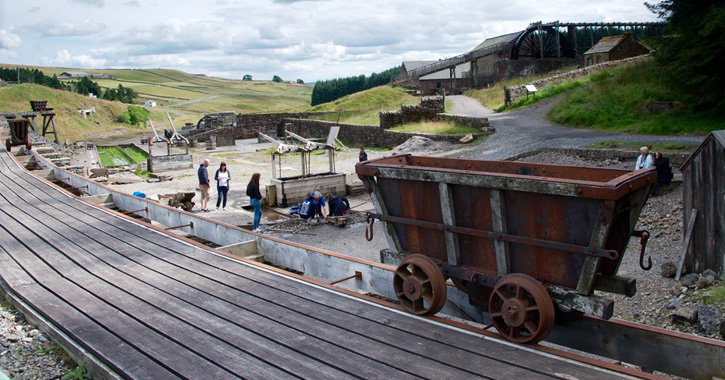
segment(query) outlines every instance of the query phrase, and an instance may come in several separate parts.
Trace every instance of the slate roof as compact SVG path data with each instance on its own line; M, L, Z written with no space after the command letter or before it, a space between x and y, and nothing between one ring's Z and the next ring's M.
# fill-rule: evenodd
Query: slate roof
M519 31L512 33L503 35L486 39L482 43L475 47L472 51L474 51L490 47L498 44L505 43L510 43L514 41L518 36L526 31Z
M438 61L404 61L401 65L405 67L406 72L409 72L418 68L437 62Z
M591 54L608 52L611 50L627 38L625 35L621 35L617 36L605 36L596 44L583 54Z
M420 77L420 80L445 80L450 79L450 73L448 69L443 70L439 71ZM470 63L465 63L460 65L456 66L455 73L457 79L463 78L463 71L470 71Z

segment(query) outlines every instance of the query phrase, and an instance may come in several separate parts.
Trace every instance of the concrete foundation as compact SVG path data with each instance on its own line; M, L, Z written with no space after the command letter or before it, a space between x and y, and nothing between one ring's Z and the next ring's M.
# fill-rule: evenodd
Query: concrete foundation
M193 166L192 155L188 154L177 154L179 155L156 156L149 156L147 163L148 170L151 172L159 172L176 170L192 168Z
M345 174L338 173L336 174L331 174L292 179L271 179L270 183L275 186L277 203L284 204L286 199L286 204L291 205L302 202L306 197L308 192L316 190L323 194L330 193L337 195L346 195L346 191Z

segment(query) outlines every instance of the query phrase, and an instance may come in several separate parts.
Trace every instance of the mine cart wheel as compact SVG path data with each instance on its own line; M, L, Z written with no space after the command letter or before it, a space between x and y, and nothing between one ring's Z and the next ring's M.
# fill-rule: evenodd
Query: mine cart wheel
M506 276L496 284L489 302L489 310L494 326L504 338L510 341L520 343L535 343L545 338L553 328L555 317L555 311L553 301L544 286L538 281L527 275L517 273Z
M394 289L400 303L408 312L418 315L435 314L444 306L447 294L445 278L441 270L431 259L424 255L420 254L414 254L405 258L395 271L394 276Z

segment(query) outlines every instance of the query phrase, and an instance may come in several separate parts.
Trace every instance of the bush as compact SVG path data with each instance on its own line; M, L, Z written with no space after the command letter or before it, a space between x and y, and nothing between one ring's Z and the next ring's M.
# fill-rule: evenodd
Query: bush
M126 111L118 116L118 122L134 125L138 125L144 123L149 119L150 113L147 109L139 106L129 105Z

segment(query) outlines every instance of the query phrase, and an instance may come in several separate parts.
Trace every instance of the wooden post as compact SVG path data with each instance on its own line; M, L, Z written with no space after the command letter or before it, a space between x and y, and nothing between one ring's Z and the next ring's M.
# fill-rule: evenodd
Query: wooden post
M695 221L697 216L697 209L693 208L686 232L685 239L681 252L680 260L679 260L676 273L675 280L679 281L681 276L682 270L687 252L690 244L691 238L694 228Z

